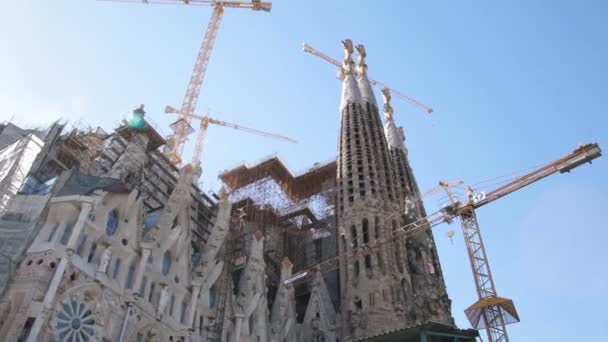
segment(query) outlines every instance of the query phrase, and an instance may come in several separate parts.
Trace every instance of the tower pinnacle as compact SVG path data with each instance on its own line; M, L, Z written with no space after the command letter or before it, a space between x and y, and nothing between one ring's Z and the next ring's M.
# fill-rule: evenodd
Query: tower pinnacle
M352 40L348 39L344 39L342 43L344 47L344 58L343 63L340 70L340 79L344 79L345 76L349 74L353 74L354 70L354 62L352 58L352 55L354 51Z
M390 103L391 97L389 88L382 89L383 101L384 116L386 120L385 127L384 126L387 143L388 143L389 149L398 149L402 150L407 155L407 150L404 143L405 138L404 131L402 127L396 127L394 120L393 113L393 109Z
M354 50L352 41L349 39L345 39L342 43L344 47L344 59L342 65L339 69L339 77L342 81L342 93L340 109L341 112L349 103L354 103L361 104L361 94L354 75L354 63L352 56Z
M358 54L357 68L358 74L358 81L359 87L364 105L366 102L373 105L377 107L377 103L374 95L372 86L367 76L368 67L365 60L367 56L365 47L362 43L356 46Z
M358 44L356 47L358 54L358 59L357 66L359 75L366 76L367 74L367 64L365 63L366 53L365 46L362 44Z

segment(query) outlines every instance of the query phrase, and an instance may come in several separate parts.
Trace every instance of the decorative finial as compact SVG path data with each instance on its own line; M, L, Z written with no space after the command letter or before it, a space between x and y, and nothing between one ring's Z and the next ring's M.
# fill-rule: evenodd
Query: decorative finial
M390 91L388 88L384 88L380 91L382 92L384 106L384 110L385 118L388 120L392 120L393 116L393 109L390 103L391 98Z
M144 116L146 112L144 110L144 104L141 104L139 107L133 110L133 113L141 114L142 118Z
M353 70L354 62L352 58L352 54L354 53L354 49L353 45L352 40L348 39L344 39L342 43L344 47L344 58L343 63L340 69L340 78L344 78L344 76L348 74L352 74Z
M219 196L221 200L223 200L227 198L227 194L228 194L226 189L224 185L222 185L219 192Z
M293 266L293 264L289 258L288 256L285 256L282 261L282 265L284 268L288 268L292 266Z
M143 104L142 104L137 108L132 111L132 113L133 113L130 119L126 120L127 122L127 126L133 129L140 130L144 130L148 128L146 123L144 119L145 113Z
M366 53L365 47L362 43L356 46L356 47L358 54L358 60L357 65L359 74L363 76L367 75L367 64L365 63Z

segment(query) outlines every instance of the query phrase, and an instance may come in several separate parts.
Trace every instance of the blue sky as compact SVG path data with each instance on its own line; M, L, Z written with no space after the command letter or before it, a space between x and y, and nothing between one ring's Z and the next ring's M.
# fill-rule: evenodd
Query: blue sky
M552 160L569 152L580 142L597 142L606 148L608 140L608 121L604 103L608 86L608 4L603 1L341 1L275 1L272 14L227 9L198 104L199 113L209 107L217 118L291 136L301 141L296 146L219 127L210 128L204 156L203 189L218 189L217 173L245 161L252 162L276 152L296 171L335 157L338 123L339 86L333 66L300 51L303 40L339 59L341 53L340 40L348 37L367 46L369 74L436 109L430 117L405 102L393 101L397 123L405 127L411 162L422 190L434 187L439 179L459 179L472 183ZM5 1L0 4L0 119L35 126L61 118L84 125L112 128L133 108L144 102L149 116L168 132L167 126L174 118L162 113L165 104L180 105L211 9L179 6L131 4L80 0L58 1ZM608 275L606 271L608 231L602 214L608 202L607 162L604 157L567 175L555 175L479 210L478 214L499 294L514 299L523 322L510 326L510 336L517 341L573 341L606 337L600 328L608 326ZM437 226L435 234L455 317L461 328L469 325L461 311L475 301L475 293L459 226ZM444 235L450 229L457 231L453 244ZM428 200L430 208L438 203Z

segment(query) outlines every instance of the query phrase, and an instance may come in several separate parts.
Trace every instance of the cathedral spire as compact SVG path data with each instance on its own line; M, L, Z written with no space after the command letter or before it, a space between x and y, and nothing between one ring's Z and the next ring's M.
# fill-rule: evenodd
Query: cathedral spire
M358 79L358 85L360 90L363 104L368 103L372 104L377 107L376 99L374 95L372 86L368 78L367 73L368 67L365 60L366 56L366 50L364 44L360 44L356 46L358 54L357 68L358 74L357 81Z
M386 123L384 128L387 142L390 149L398 149L402 150L407 155L407 150L404 143L405 137L403 128L395 125L393 114L393 109L390 103L391 97L389 88L382 89L384 115Z
M361 103L361 94L359 90L355 76L355 64L352 58L352 55L354 51L352 40L346 38L342 43L344 47L344 58L342 66L339 69L339 77L342 81L342 92L340 110L341 111L350 103Z

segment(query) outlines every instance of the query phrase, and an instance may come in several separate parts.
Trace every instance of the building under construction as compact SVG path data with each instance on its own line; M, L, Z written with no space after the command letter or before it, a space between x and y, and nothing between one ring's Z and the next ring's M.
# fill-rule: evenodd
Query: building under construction
M251 165L242 165L219 174L224 186L218 194L206 195L196 185L198 167L189 164L179 169L171 158L171 145L153 128L141 107L132 113L137 122L127 121L111 133L101 129L70 129L58 123L39 134L38 149L26 166L19 189L11 193L1 220L3 251L11 266L4 273L5 284L0 309L0 335L15 341L90 341L103 339L121 341L355 341L398 331L407 335L449 336L472 341L478 332L455 329L432 237L427 231L410 240L403 239L380 252L371 250L346 259L341 256L389 237L394 229L423 215L416 186L407 161L402 139L392 138L397 129L389 124L383 132L378 109L364 72L356 72L349 56L345 61L341 114L340 152L337 159L317 164L296 175L276 156ZM21 130L8 145L32 135L30 131ZM405 198L416 203L414 210L404 211ZM324 260L339 260L331 267L317 267Z
M7 341L59 341L64 342L119 341L317 342L326 341L475 341L481 328L487 330L490 341L508 341L505 325L520 320L511 300L497 296L474 210L553 173L566 172L601 155L599 145L584 145L565 157L518 178L482 196L469 189L467 199L461 202L454 194L451 182L440 183L451 202L436 213L427 214L408 157L403 129L395 125L389 89L383 89L383 105L378 104L372 87L380 82L368 79L365 47L344 40L344 58L340 63L306 46L307 51L338 65L342 84L337 158L295 174L276 156L227 170L219 175L224 187L215 194L204 194L196 184L201 171L198 160L208 125L216 124L285 140L289 139L192 113L208 60L197 63L184 105L188 110L165 109L180 116L171 139L163 138L145 115L143 106L133 111L133 117L111 132L101 129L68 129L58 122L43 130L25 130L8 123L0 126L0 254L0 335ZM457 218L461 219L479 300L465 311L475 329L456 328L431 227ZM215 6L209 38L203 42L202 55L207 59L224 6L270 11L270 6L255 0L251 3L225 2ZM184 163L181 154L192 119L201 123L192 163ZM358 61L352 60L356 48Z

